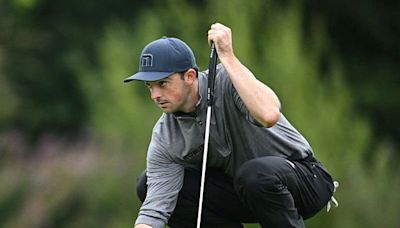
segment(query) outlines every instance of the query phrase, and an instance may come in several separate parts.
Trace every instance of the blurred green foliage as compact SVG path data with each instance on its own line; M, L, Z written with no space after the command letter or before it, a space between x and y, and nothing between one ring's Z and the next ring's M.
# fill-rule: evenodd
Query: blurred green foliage
M260 79L274 89L282 101L282 110L289 119L309 140L317 157L324 163L341 184L336 194L341 206L328 213L323 211L305 223L310 227L399 227L400 197L395 186L400 186L399 169L395 167L399 152L396 132L400 129L393 120L400 110L397 100L399 43L395 39L399 34L399 24L394 21L396 9L373 0L354 8L342 0L335 3L310 1L233 0L199 1L172 0L168 1L83 1L16 0L0 2L0 227L132 227L139 205L135 192L135 178L144 169L146 152L153 125L161 113L149 98L147 89L140 83L122 84L123 79L136 71L140 51L147 43L164 35L178 37L186 41L195 52L199 66L203 69L207 67L208 45L206 35L210 24L219 21L232 28L235 53ZM347 16L354 16L354 20L343 20ZM358 29L350 30L357 25L363 25ZM378 119L386 123L380 127ZM335 22L342 22L341 27Z

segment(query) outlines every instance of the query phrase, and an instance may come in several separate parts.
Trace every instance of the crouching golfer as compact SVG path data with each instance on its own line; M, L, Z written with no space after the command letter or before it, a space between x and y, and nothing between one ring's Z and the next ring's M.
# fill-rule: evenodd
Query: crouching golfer
M208 42L214 42L221 63L217 67L215 83L214 103L211 120L207 167L203 206L202 227L228 228L243 227L241 223L258 223L263 227L274 228L305 227L303 220L311 217L327 204L333 194L334 186L330 175L320 162L316 159L308 142L288 121L280 111L280 102L276 94L266 85L261 82L235 57L232 45L231 29L218 23L212 25L208 33ZM162 228L167 224L173 228L190 228L196 225L200 186L201 168L205 129L208 72L198 72L193 51L180 39L163 37L148 44L143 50L140 57L139 72L124 81L142 80L150 91L151 98L162 109L163 114L154 126L147 156L147 170L138 178L137 193L143 203L135 224L135 228L146 227Z

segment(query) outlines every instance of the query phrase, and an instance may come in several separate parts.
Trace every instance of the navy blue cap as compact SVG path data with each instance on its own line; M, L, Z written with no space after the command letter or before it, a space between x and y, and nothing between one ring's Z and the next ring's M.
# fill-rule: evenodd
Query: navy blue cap
M159 39L152 42L145 46L140 56L139 67L139 71L135 74L125 79L124 82L128 82L133 80L150 81L156 81L164 78L169 76L174 73L181 72L185 71L191 68L197 68L197 67L194 55L192 51L188 45L179 39L173 38L164 37Z

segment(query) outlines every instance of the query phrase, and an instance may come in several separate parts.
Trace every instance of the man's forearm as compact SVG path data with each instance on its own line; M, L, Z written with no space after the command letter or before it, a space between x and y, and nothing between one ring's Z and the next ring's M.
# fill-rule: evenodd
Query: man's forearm
M257 79L255 77L249 69L243 65L241 63L235 56L221 60L229 74L233 84L239 95L254 118L260 123L266 127L270 127L274 125L278 120L280 115L280 103L278 98L272 89Z

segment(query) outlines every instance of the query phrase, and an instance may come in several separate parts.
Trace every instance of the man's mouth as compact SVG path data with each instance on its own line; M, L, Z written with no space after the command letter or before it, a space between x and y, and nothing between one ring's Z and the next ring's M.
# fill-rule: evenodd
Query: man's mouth
M167 105L169 103L164 101L162 102L157 102L160 107L163 107Z

